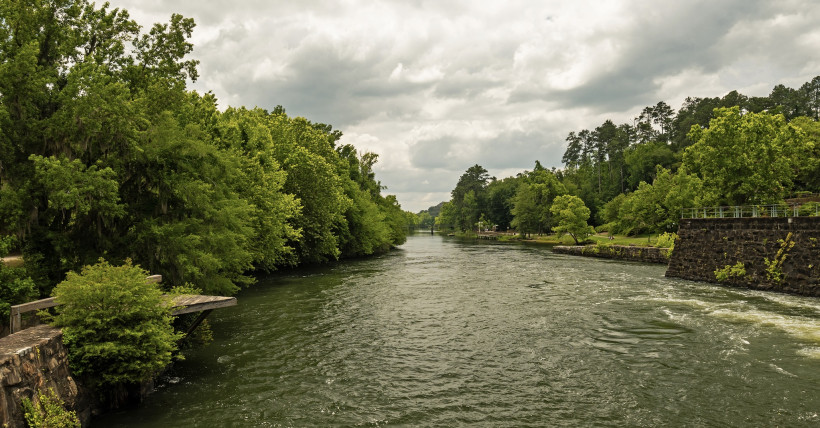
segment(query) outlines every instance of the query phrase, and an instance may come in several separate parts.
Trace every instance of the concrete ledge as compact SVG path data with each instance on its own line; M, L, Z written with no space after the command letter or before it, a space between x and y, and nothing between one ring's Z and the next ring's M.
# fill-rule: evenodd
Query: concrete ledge
M604 246L592 245L586 246L559 246L553 247L553 251L557 253L591 257L595 257L638 262L662 264L667 264L669 260L669 248L642 247L615 245Z

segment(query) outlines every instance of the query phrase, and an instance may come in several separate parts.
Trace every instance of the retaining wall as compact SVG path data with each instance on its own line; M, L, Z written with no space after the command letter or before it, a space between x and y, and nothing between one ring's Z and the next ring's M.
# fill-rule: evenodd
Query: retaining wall
M730 276L720 283L728 285L820 297L820 217L780 218L682 219L674 251L665 276L718 283L715 271L742 263L746 274Z
M45 392L48 388L52 388L65 403L68 409L77 411L84 426L89 422L91 415L91 405L90 394L72 378L69 368L66 350L62 342L62 331L46 325L39 325L0 339L0 426L13 428L25 426L22 409L22 398L32 399L38 390Z
M565 254L595 257L639 262L665 264L669 262L669 249L665 248L625 246L619 245L603 246L591 245L585 246L557 246L552 248L554 252Z

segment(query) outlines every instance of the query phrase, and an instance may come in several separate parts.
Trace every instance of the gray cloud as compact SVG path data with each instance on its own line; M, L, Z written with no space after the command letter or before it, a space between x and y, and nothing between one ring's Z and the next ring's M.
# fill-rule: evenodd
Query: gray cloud
M284 106L290 114L330 124L346 133L343 141L380 154L377 176L407 209L415 211L437 203L430 198L445 198L465 169L477 162L499 177L532 167L536 158L546 166L559 166L567 132L596 127L607 118L621 123L635 117L643 106L665 100L675 107L687 96L719 96L734 89L749 95L765 95L779 82L795 87L819 74L820 10L811 0L768 1L748 0L669 2L626 0L608 2L456 1L439 2L426 0L381 2L314 0L294 2L199 0L112 0L113 6L126 8L145 28L177 12L196 19L194 58L201 60L200 79L191 88L214 91L221 105Z

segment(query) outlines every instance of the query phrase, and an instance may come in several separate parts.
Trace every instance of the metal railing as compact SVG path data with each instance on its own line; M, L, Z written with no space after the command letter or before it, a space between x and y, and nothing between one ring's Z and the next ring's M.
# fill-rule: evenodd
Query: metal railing
M703 207L697 208L686 208L682 210L681 218L734 218L757 217L788 217L811 216L820 216L820 204L815 204L807 209L796 203L783 203L785 204L767 205L729 206Z

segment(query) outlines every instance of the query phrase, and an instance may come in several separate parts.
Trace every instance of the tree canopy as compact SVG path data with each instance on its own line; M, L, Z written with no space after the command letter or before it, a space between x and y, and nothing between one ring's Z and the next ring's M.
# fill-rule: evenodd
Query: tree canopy
M632 234L674 232L683 209L713 205L772 204L781 202L791 195L820 192L820 101L820 80L819 76L796 89L777 84L767 97L750 97L733 90L720 97L688 97L677 112L663 101L643 108L631 122L618 124L609 119L594 128L569 131L567 136L562 168L546 171L537 160L535 169L501 179L489 178L486 169L478 165L469 168L461 177L446 208L435 221L442 226L464 231L470 229L477 220L483 217L503 231L510 227L522 234L549 232L556 224L551 208L557 196L568 194L579 198L590 211L590 222L604 231Z
M254 281L249 272L378 253L404 242L407 218L394 197L384 196L372 170L378 156L340 143L343 134L331 126L288 115L280 105L271 111L232 106L220 111L215 95L190 91L186 85L199 77L191 39L195 21L176 14L144 31L125 11L83 0L26 0L0 3L0 236L15 236L15 245L8 250L22 252L26 261L24 277L32 279L43 297L70 271L76 271L102 257L114 264L130 258L151 272L164 275L167 287L189 283L207 293L229 294Z

